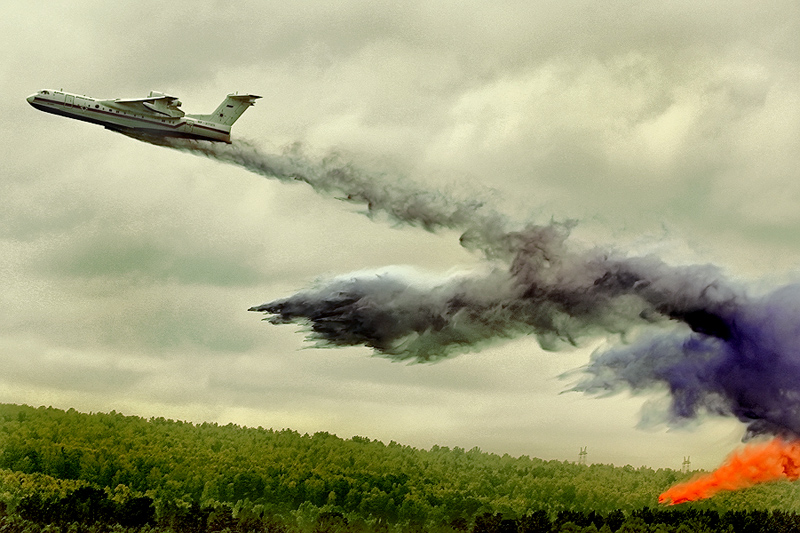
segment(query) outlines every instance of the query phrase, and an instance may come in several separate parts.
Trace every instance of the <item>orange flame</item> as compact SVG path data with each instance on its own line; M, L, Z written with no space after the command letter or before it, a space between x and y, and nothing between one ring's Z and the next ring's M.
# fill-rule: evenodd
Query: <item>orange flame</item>
M718 469L711 473L698 476L689 481L675 485L659 496L659 503L671 505L708 498L721 491L743 489L759 483L784 479L792 481L800 479L800 440L786 441L777 437L771 441L747 446L732 453Z

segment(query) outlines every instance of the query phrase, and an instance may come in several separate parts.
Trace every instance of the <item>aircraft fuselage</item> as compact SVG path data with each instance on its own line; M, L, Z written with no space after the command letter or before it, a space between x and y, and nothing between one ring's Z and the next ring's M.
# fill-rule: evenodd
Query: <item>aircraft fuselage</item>
M26 98L33 107L42 111L104 126L109 129L130 135L139 135L179 137L230 143L231 126L203 119L216 118L215 115L192 116L186 114L177 107L181 105L177 98L159 93L151 93L149 98L127 100L123 99L109 100L102 100L57 90L43 90ZM252 95L229 95L227 100L220 105L219 112L229 100L232 104L249 106L256 97ZM236 121L243 109L231 120ZM245 102L245 98L252 99ZM235 105L228 105L229 109Z

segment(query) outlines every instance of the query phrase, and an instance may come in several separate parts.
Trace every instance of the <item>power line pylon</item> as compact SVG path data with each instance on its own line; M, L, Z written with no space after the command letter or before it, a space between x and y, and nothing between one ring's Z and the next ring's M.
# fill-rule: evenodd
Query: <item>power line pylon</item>
M580 465L586 465L587 447L581 447L580 449L578 463Z

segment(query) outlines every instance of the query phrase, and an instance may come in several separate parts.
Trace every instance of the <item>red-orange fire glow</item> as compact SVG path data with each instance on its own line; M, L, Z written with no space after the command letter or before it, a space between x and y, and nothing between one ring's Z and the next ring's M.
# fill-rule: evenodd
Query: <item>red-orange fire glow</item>
M784 479L793 481L800 478L800 440L787 441L780 438L776 438L769 442L749 445L731 454L723 464L712 473L701 475L689 481L675 485L659 496L659 503L671 505L708 498L721 491L743 489L759 483Z

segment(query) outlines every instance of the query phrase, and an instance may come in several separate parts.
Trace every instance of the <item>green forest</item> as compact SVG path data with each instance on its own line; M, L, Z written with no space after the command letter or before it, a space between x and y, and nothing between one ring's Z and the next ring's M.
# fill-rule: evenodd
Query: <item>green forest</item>
M780 482L720 495L702 502L663 508L656 502L660 492L692 475L672 470L553 461L435 446L427 450L355 436L345 439L328 433L302 434L288 429L278 430L125 416L116 412L88 414L51 408L0 404L0 532L171 531L175 533L233 532L278 532L317 533L347 531L370 532L629 532L729 532L740 533L800 531L800 484Z

